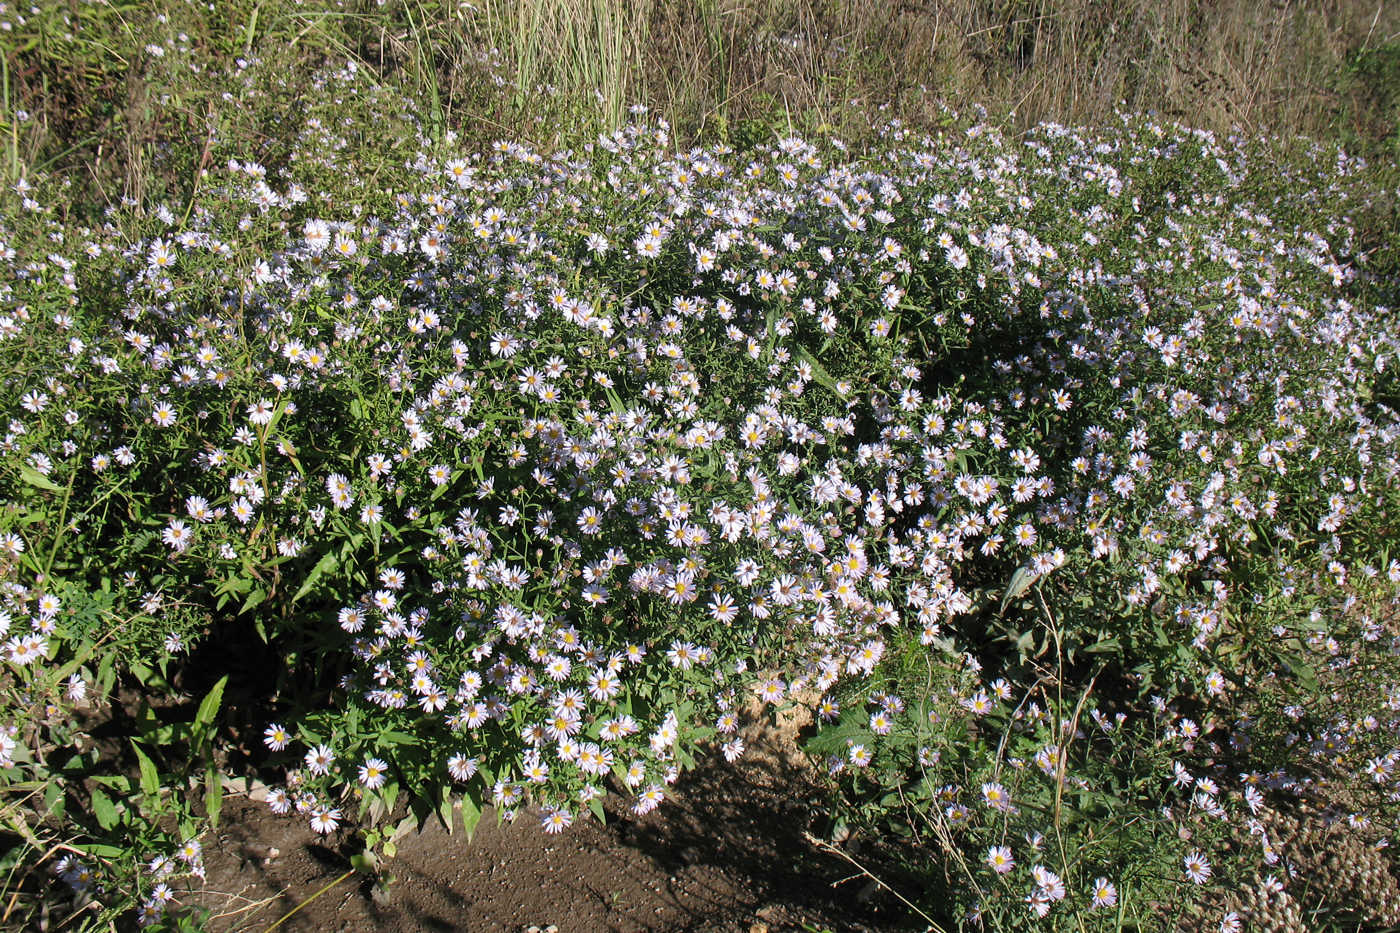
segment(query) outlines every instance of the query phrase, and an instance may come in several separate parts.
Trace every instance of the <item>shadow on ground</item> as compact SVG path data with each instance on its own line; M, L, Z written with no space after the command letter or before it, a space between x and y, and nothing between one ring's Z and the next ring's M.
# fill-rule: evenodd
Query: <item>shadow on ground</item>
M397 857L385 864L395 879L386 889L353 875L308 901L349 869L338 838L314 838L304 821L273 816L264 805L241 797L228 799L218 837L205 847L209 882L198 902L211 909L211 931L260 931L295 909L278 929L290 933L373 931L525 930L555 926L560 933L604 931L735 931L761 933L787 930L882 931L906 928L893 904L881 897L864 897L870 886L845 861L812 845L803 833L821 830L821 802L811 776L793 744L794 727L750 730L750 753L735 767L719 759L681 778L662 807L642 818L630 816L619 798L607 800L608 826L581 821L560 836L544 835L530 813L513 825L498 825L489 810L470 842L434 823L400 841Z

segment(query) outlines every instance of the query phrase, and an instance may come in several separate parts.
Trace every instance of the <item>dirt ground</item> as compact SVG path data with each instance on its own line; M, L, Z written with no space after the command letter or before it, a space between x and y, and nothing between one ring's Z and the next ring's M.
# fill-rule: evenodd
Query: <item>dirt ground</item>
M737 766L718 761L684 776L664 806L642 818L629 816L618 800L607 800L608 825L582 820L558 836L543 834L532 814L523 813L517 824L500 825L488 810L471 841L434 823L399 840L397 856L384 866L396 879L385 889L355 874L306 903L276 928L289 933L462 930L579 933L598 931L876 931L907 929L896 904L847 861L808 842L803 832L822 830L820 802L804 762L794 751L791 723L749 732L749 752ZM209 882L197 902L212 909L211 931L263 931L351 868L337 836L316 838L302 821L276 817L261 802L235 797L226 800L221 829L204 847Z

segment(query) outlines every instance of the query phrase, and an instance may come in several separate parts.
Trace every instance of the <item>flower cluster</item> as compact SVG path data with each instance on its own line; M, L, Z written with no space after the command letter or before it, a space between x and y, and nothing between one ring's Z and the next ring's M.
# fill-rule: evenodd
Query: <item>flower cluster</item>
M771 705L814 694L825 729L811 747L853 796L906 784L948 852L966 850L963 906L974 918L1113 908L1162 872L1123 876L1091 816L1133 825L1176 884L1204 885L1222 872L1211 844L1237 826L1269 854L1260 790L1291 791L1303 775L1249 758L1255 732L1291 717L1291 745L1330 765L1384 733L1394 716L1331 719L1275 701L1288 689L1365 664L1361 648L1392 636L1365 600L1387 598L1400 574L1371 534L1394 514L1400 428L1379 387L1400 345L1400 332L1346 258L1358 247L1345 217L1321 227L1263 180L1250 144L1144 122L1093 135L1046 124L1014 142L981 125L935 140L890 125L872 151L792 137L739 153L723 145L675 152L664 123L641 121L578 150L548 154L511 141L479 154L419 134L410 116L384 111L403 135L363 203L337 196L361 169L344 126L311 113L278 170L233 152L179 218L167 207L76 230L50 219L21 261L7 244L0 351L16 364L2 386L13 413L3 438L6 560L37 579L36 544L105 553L157 616L165 599L253 617L267 637L313 647L331 703L268 724L264 744L287 778L268 801L320 833L392 810L403 792L440 813L537 806L544 831L560 832L614 788L647 813L706 741L739 758L739 711L750 693ZM13 669L43 665L67 649L56 597L36 591L28 628L4 645ZM1344 204L1365 166L1337 157L1328 176L1283 181ZM352 67L320 82L332 94L389 107ZM1128 747L1157 803L1122 796ZM1365 767L1389 790L1400 752L1382 750ZM194 630L169 631L161 647L177 655ZM1071 861L1059 833L1087 833Z

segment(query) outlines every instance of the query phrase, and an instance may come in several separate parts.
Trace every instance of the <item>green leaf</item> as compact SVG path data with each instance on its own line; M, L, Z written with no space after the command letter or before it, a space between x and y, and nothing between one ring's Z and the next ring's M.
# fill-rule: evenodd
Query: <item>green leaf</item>
M804 362L811 368L813 379L821 386L838 395L836 382L817 358L806 348L806 347L798 346L794 354L799 362Z
M202 701L197 711L194 722L194 729L197 741L200 734L212 724L220 707L225 687L229 678L226 674L214 686Z
M29 485L51 492L60 492L64 489L30 466L21 466L21 478Z
M62 821L66 808L66 798L63 785L57 782L53 782L48 785L44 795L44 805L46 813L58 820Z
M96 647L96 642L86 642L73 659L58 669L54 676L54 680L65 680L84 663L93 653Z
M119 821L119 814L113 802L101 791L94 788L91 793L91 800L93 813L102 829L111 829Z
M132 789L132 780L126 775L94 775L89 779L96 783L113 788L123 795L129 795Z
M1116 637L1101 640L1089 646L1084 649L1085 653L1093 654L1098 653L1109 653L1118 652L1121 648L1120 640Z
M441 790L440 802L437 807L437 813L449 835L453 832L454 825L453 812L453 801L450 787L444 786Z
M1013 574L1002 597L999 613L1004 613L1009 603L1025 593L1035 582L1036 578L1028 565L1021 565Z
M461 812L463 825L468 841L470 841L482 815L482 810L470 794L464 794L461 799Z
M765 311L765 331L766 335L765 348L765 354L770 353L776 340L776 325L779 318L779 309L776 304L770 303Z
M142 748L133 740L132 747L138 760L140 775L140 785L142 790L146 795L154 797L159 793L160 783L158 772L152 760Z
M1283 654L1281 658L1306 691L1315 692L1318 688L1317 671L1311 664L1307 663L1301 655L1293 654Z
M246 576L231 576L219 584L215 591L215 595L224 596L247 593L252 587L254 583L253 578Z
M858 742L869 746L871 737L868 728L868 717L858 704L843 710L837 723L823 727L803 743L804 750L809 754L820 756L835 754L844 755L851 744Z
M417 799L411 806L410 812L396 825L391 838L398 839L413 831L420 831L423 823L416 808Z
M252 592L239 610L239 614L244 614L249 612L267 599L269 595L267 589L259 587Z
M615 390L611 388L605 387L604 392L612 412L620 416L625 414L625 407Z
M211 827L217 829L222 808L223 784L221 776L217 768L211 763L206 771L205 782L205 795L204 800L206 813Z
M324 554L307 575L301 586L292 597L292 602L295 603L308 594L324 575L340 563L340 556L332 549Z
M434 810L431 800L425 796L415 796L409 803L410 814L404 819L412 822L413 828L420 830L427 824Z

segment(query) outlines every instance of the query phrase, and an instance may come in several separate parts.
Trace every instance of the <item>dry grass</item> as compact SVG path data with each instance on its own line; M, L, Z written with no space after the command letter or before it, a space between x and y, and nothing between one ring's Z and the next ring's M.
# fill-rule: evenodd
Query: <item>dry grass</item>
M1348 62L1363 50L1380 48L1400 37L1400 7L1375 0L1274 0L937 0L927 3L860 0L844 3L817 0L709 0L703 3L657 3L647 64L648 86L683 133L702 133L716 123L764 115L775 106L819 122L836 123L850 106L888 105L913 123L934 120L944 104L960 110L975 102L1021 126L1048 119L1072 124L1109 120L1116 108L1149 111L1215 130L1278 131L1333 136L1341 119L1358 135L1385 134L1384 117L1369 110L1365 89L1348 86Z
M1090 124L1112 119L1116 108L1152 112L1208 129L1300 133L1367 145L1400 139L1400 4L1372 0L457 0L347 0L331 9L281 0L229 0L210 8L188 0L71 2L40 0L37 13L0 37L0 165L11 180L44 167L80 178L99 201L188 188L211 124L275 134L280 116L221 113L219 80L161 65L142 51L152 35L184 32L207 67L253 53L280 76L353 59L385 82L401 85L422 102L425 123L435 135L449 128L486 140L513 135L544 145L571 144L624 122L629 105L641 102L671 121L678 142L720 138L741 143L789 124L802 132L828 127L855 139L889 115L922 127L938 124L946 108L986 107L992 118L1017 128L1042 120ZM492 85L493 71L504 76L504 93Z
M539 98L548 95L568 103L565 108L577 122L616 127L627 121L627 107L643 98L641 63L650 23L652 0L492 0L484 6L484 37L505 54L507 69L514 77L513 105L517 119L527 119ZM551 134L557 138L565 135L563 126Z

